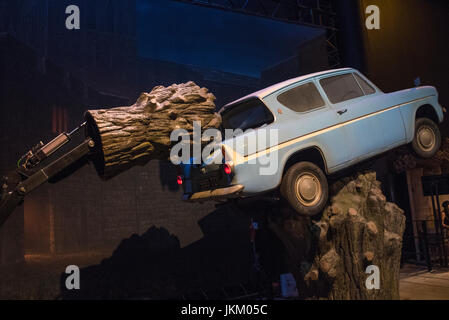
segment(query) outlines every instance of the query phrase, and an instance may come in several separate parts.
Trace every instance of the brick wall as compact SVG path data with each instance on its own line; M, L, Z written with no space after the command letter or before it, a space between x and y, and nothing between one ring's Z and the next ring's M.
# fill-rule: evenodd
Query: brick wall
M24 236L23 221L24 217L23 212L23 207L18 207L15 211L11 216L9 220L4 224L0 230L0 265L10 264L17 263L23 261L24 255L24 241L23 234Z
M201 238L202 233L197 221L215 209L212 205L187 204L181 201L181 192L175 182L176 171L170 163L154 161L143 167L136 167L108 181L102 181L96 174L93 166L86 166L76 173L57 183L43 186L24 199L25 220L22 214L17 213L18 218L7 227L0 240L3 247L13 248L12 243L20 247L14 251L20 259L24 250L29 253L72 252L99 248L111 250L123 239L135 233L142 234L154 225L166 228L180 239L181 245L187 245ZM0 146L5 152L0 152L0 173L11 170L19 157L40 140L47 142L55 136L53 120L54 109L63 108L67 113L67 129L73 128L81 123L84 110L102 106L110 107L129 104L135 97L127 101L113 96L102 95L64 69L59 67L16 39L4 34L0 39L2 45L9 50L3 50L0 66L3 85L0 89L0 102L7 107L0 110ZM248 92L249 88L238 84L226 85L215 82L212 90L223 103ZM170 65L178 71L152 79L154 84L175 81L177 75L186 80L192 75L187 68ZM162 63L147 64L148 70L162 70ZM207 86L211 80L201 81L202 74L196 73L199 84ZM3 249L3 255L10 255ZM17 259L7 258L13 262Z
M44 187L50 192L49 202L55 215L54 231L56 252L72 252L95 249L113 250L123 238L127 238L134 234L141 234L147 231L152 226L163 227L178 237L183 247L201 238L202 234L197 221L215 209L212 205L189 204L181 201L181 191L172 191L160 181L160 170L171 171L165 176L170 176L174 182L176 178L176 171L171 166L161 168L159 161L153 161L142 167L135 167L108 181L102 181L97 175L93 167L88 165L75 174L56 184ZM26 201L39 202L40 195L31 195Z
M0 45L2 49L0 53L0 88L0 128L0 176L15 168L18 158L41 140L47 142L55 136L52 120L54 108L59 108L66 111L65 124L66 128L72 128L82 122L82 111L86 109L88 105L123 105L126 101L113 97L103 95L90 88L83 82L77 79L65 70L44 59L29 47L21 43L8 34L0 34ZM31 206L22 206L18 208L10 219L0 230L0 264L12 263L23 260L24 246L24 221L23 209L36 210L38 218L30 222L33 232L37 235L47 234L50 208L47 203L50 193L38 190L35 196L35 202L30 202ZM45 241L42 240L34 249L42 250ZM34 241L33 237L27 241Z

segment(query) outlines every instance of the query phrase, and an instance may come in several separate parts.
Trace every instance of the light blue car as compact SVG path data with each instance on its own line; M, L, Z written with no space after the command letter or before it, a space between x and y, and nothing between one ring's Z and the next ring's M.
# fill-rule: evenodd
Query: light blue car
M220 148L201 164L184 166L184 174L178 177L178 182L184 186L184 200L191 201L220 200L228 198L253 196L280 188L281 194L300 215L314 216L322 211L328 199L328 186L326 176L401 145L410 144L412 151L419 157L430 158L437 152L441 144L441 135L437 124L443 121L443 109L438 102L438 93L434 87L424 86L385 94L356 69L345 68L306 75L277 84L244 97L227 105L220 110L223 129L240 129L245 132L226 139L220 144ZM273 139L258 139L264 135Z

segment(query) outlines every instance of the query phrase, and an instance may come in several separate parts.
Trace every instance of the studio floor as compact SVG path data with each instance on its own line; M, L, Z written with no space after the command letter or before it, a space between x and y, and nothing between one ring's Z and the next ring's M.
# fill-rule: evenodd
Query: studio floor
M70 262L76 261L81 267L99 263L103 258L107 257L107 253L103 252L89 252L89 253L59 256L41 255L27 255L25 264L18 266L4 268L0 268L2 276L0 280L0 299L59 299L60 276L66 265ZM426 267L408 264L403 266L400 273L400 300L449 300L449 268L435 268L432 272L428 272Z
M47 255L43 254L39 255L25 255L25 262L17 265L4 266L0 267L0 300L10 299L29 300L50 300L59 299L60 291L60 279L61 275L65 270L66 266L73 264L77 264L80 268L94 264L100 263L102 259L109 255L104 252L91 251L80 254L52 255Z
M400 296L401 300L449 300L449 268L436 268L429 273L426 267L411 265L406 265L401 269L400 276Z

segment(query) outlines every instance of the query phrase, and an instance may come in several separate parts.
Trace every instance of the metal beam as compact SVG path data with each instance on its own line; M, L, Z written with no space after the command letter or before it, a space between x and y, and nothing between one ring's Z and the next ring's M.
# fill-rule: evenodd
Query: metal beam
M333 0L171 0L174 1L228 11L270 19L283 22L324 29L326 33L326 41L327 45L329 66L333 68L340 66L340 62L337 35L337 16L333 9Z

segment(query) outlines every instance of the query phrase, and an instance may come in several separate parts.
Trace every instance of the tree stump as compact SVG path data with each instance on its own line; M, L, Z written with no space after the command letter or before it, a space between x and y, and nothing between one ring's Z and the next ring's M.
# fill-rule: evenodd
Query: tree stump
M373 171L336 182L331 188L331 202L318 221L299 217L286 206L279 215L273 215L270 222L270 228L283 243L287 251L289 266L296 278L301 297L307 299L399 299L399 274L403 232L405 228L405 217L402 210L395 204L387 202ZM366 273L366 268L371 265L378 266L380 273L380 288L369 290L366 285L366 280L371 275Z
M184 129L192 133L194 121L200 121L202 129L217 128L221 123L221 117L216 113L215 96L205 88L201 88L191 81L183 84L174 84L168 87L157 86L149 93L142 93L135 103L130 106L87 111L85 115L88 126L89 135L95 140L97 154L93 161L100 176L106 179L112 177L136 164L142 165L152 159L168 159L172 142L170 138L171 132L176 129Z

